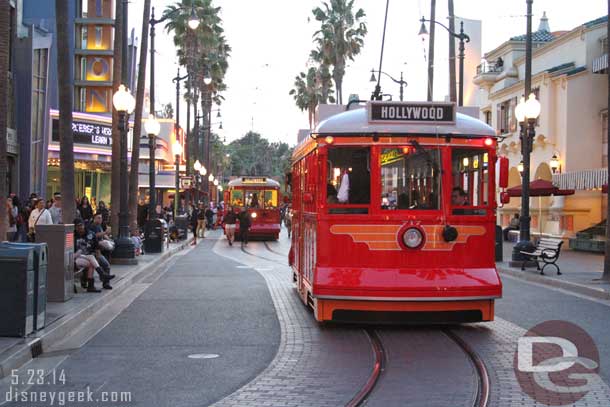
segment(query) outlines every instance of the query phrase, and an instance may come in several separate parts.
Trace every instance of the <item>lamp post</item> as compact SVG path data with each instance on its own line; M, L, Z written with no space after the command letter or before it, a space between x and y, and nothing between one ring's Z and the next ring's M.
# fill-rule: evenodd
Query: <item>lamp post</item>
M124 85L120 85L118 90L113 96L113 104L119 115L119 124L121 149L120 160L120 175L121 173L119 212L119 233L115 243L115 249L113 252L113 260L117 261L124 264L133 264L137 263L135 256L135 247L129 235L128 214L128 195L127 174L127 142L129 122L128 117L135 107L135 99Z
M519 165L518 168L522 176L522 199L520 223L520 240L513 249L512 260L516 262L523 261L525 258L521 252L533 251L535 248L530 239L530 225L531 221L529 211L529 201L530 193L529 189L530 177L530 155L532 151L532 146L535 135L535 125L541 109L540 103L536 99L535 95L531 92L527 101L522 97L520 102L515 109L515 114L521 126L521 140L523 160Z
M555 153L551 158L550 163L550 167L553 174L555 174L558 170L560 174L561 172L561 165L558 157Z
M464 33L463 26L463 21L460 21L460 32L456 33L452 31L447 27L438 21L425 19L422 15L421 21L421 25L419 33L420 36L425 36L429 34L426 27L425 22L429 22L437 24L444 28L452 37L459 39L459 52L458 57L460 61L459 70L459 85L460 85L459 89L458 106L463 106L464 69L465 47L464 42L470 42L470 37Z
M149 220L153 220L156 219L156 190L155 181L156 163L155 159L156 139L160 132L160 124L155 118L154 114L150 114L144 125L146 133L148 134L149 142L149 215Z
M177 139L172 145L172 151L175 157L175 184L174 207L174 222L176 222L176 217L178 216L179 200L179 171L180 159L182 152L182 146Z
M170 18L178 12L186 9L182 7L179 7L166 14L159 19L154 19L154 7L152 7L151 17L149 21L150 27L150 59L151 63L150 68L150 112L154 114L155 110L155 25L163 22ZM187 24L191 30L195 30L198 28L200 21L196 14L194 5L192 5L190 9L191 10L189 19Z
M391 80L400 85L400 101L403 101L404 89L405 86L409 86L407 82L403 80L403 72L400 73L400 80L398 80L394 78L390 75L385 72L381 71L377 71L373 69L371 69L371 73L370 82L377 82L377 78L375 76L375 72L377 72L381 74L383 74L390 78ZM379 92L381 92L381 89L379 89Z

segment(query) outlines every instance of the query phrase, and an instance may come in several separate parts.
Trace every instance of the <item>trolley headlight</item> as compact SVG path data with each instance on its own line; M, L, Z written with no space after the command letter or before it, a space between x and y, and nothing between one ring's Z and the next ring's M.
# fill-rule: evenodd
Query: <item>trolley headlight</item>
M256 212L252 212L251 215L252 218L256 218L257 217L257 213Z
M404 232L402 237L404 244L408 247L413 249L418 248L422 244L423 240L423 236L420 230L416 228L409 228Z

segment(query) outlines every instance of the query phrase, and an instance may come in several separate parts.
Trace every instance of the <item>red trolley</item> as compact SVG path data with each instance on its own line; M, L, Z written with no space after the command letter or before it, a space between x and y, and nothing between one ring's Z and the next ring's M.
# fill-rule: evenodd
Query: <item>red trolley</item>
M324 121L295 149L290 179L293 199L292 239L289 260L300 298L313 308L316 319L320 321L464 322L489 321L494 319L494 300L501 297L502 285L495 267L494 251L496 210L495 189L496 135L493 129L477 119L456 113L454 104L448 103L374 102L331 117Z
M280 183L268 177L248 177L244 176L230 181L224 197L225 202L229 203L237 213L242 207L246 207L251 218L252 224L250 230L250 237L253 239L270 239L277 240L280 232L280 210L279 206L280 196Z

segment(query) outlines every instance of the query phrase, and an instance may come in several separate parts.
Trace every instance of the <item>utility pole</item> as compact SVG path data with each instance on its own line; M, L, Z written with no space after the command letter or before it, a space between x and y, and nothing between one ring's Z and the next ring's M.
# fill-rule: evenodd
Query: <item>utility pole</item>
M435 24L431 23L430 25L429 40L428 70L428 87L427 100L432 102L433 98L433 91L434 69L434 53L435 31ZM436 0L431 0L431 11L430 20L435 21Z
M449 96L451 102L456 102L456 64L455 60L456 56L455 45L455 40L451 32L455 32L455 25L454 4L453 0L448 0L449 28L450 33L449 34Z

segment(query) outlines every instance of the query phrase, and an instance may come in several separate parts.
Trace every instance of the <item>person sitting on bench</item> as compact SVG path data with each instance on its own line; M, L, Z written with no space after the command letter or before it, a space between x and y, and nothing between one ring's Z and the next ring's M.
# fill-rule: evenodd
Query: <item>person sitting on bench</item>
M505 241L508 241L509 232L512 230L519 230L520 228L520 221L519 214L515 213L513 218L510 221L508 226L504 229L503 230L503 237Z

